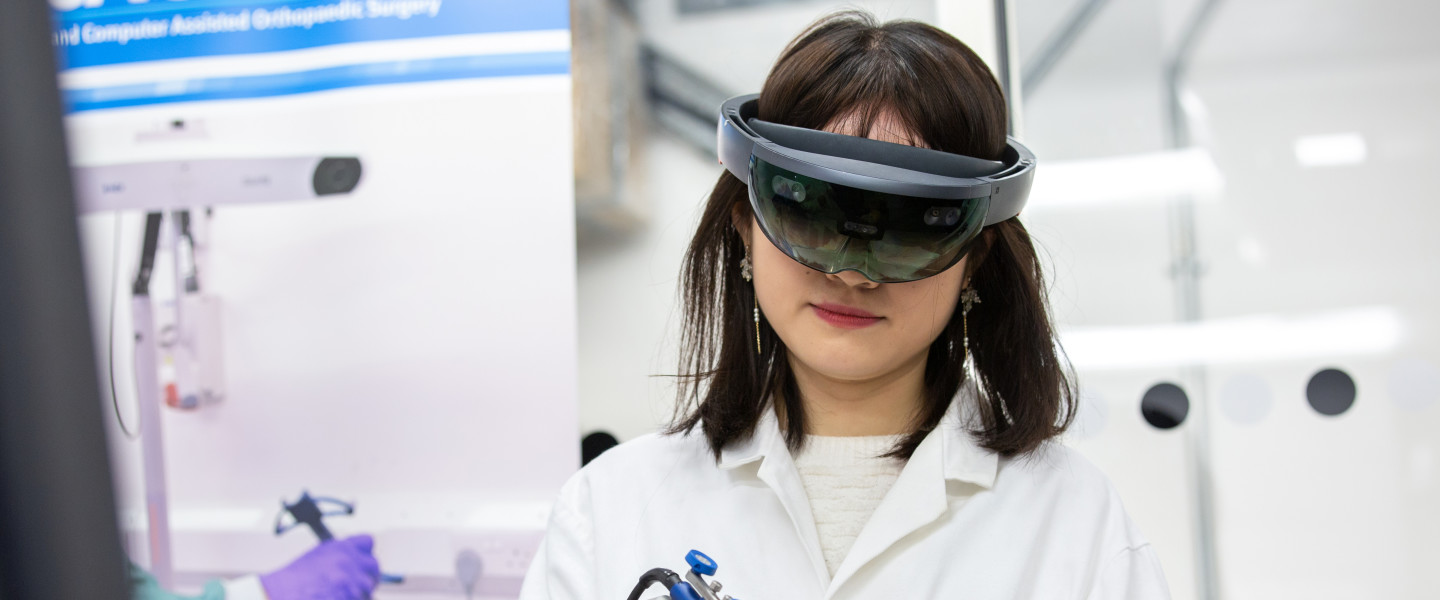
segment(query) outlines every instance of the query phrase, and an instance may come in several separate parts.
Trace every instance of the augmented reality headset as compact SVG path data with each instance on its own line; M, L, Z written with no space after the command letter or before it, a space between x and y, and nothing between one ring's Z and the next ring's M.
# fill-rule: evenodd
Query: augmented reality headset
M718 156L728 171L749 185L749 199L761 229L776 247L801 264L829 274L853 269L874 282L891 283L919 280L939 273L959 262L983 227L1017 216L1026 202L1034 173L1035 155L1011 137L999 162L919 147L772 123L757 119L759 94L734 97L722 104L718 127Z

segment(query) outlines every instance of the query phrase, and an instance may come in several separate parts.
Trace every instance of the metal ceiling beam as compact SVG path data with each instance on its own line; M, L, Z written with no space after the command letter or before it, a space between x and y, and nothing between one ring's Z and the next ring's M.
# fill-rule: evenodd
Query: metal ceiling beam
M647 101L660 124L706 156L711 156L715 151L716 122L720 104L732 95L701 73L681 63L649 44L642 44L640 52Z
M1033 95L1038 86L1043 83L1060 59L1066 54L1104 6L1107 0L1083 0L1057 29L1048 36L1032 59L1023 66L1022 75L1022 87L1027 95Z

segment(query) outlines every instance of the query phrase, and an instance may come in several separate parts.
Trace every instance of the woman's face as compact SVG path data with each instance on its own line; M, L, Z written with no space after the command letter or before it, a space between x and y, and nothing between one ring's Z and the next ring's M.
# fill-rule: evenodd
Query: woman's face
M878 284L852 270L828 275L797 263L774 246L751 217L748 233L754 276L753 283L762 314L788 347L792 366L835 381L873 381L913 368L924 361L929 347L945 328L957 305L968 258L935 276L913 282ZM893 126L894 120L883 114L875 122L868 137L873 139L914 145L906 130ZM841 119L825 128L832 132L854 134L847 130L848 121Z

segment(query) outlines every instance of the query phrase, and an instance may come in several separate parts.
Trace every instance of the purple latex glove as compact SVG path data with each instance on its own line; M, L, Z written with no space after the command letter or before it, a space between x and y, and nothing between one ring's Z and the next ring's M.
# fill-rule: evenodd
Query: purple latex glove
M261 583L270 600L363 600L369 598L379 579L379 566L372 554L373 540L369 535L357 535L346 539L324 542L284 567L260 577Z

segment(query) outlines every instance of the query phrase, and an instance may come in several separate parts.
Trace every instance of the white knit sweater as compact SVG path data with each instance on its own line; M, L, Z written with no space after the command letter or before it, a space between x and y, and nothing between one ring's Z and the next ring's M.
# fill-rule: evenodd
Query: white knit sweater
M898 477L905 463L901 460L879 457L891 450L903 435L850 437L808 436L804 447L794 461L809 499L826 565L833 576L864 526Z

